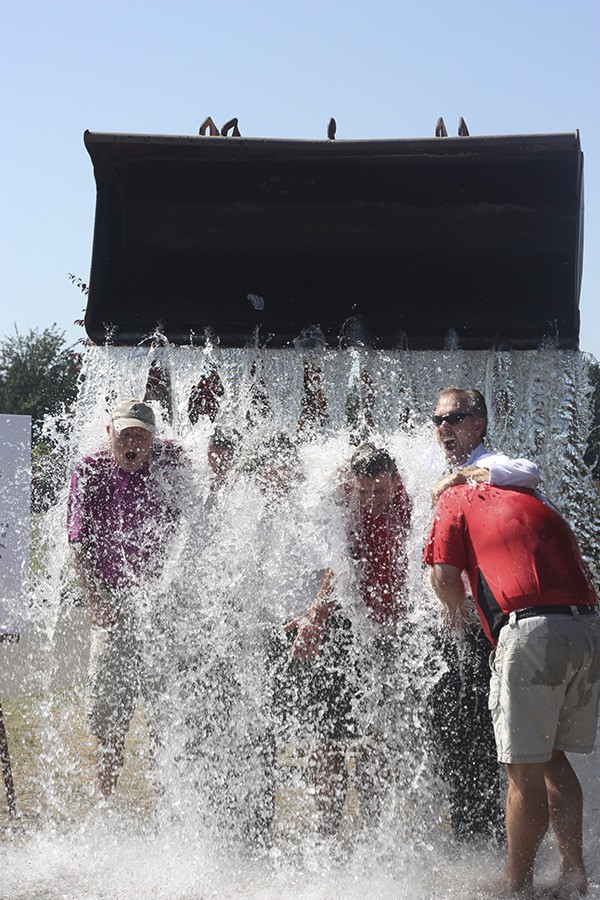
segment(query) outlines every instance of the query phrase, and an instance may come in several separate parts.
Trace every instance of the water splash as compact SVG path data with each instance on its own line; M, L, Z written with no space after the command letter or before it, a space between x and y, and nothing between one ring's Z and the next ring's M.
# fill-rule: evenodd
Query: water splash
M591 421L588 360L583 354L547 347L539 352L462 352L456 343L443 352L374 351L359 343L342 352L328 351L315 340L292 351L227 350L208 340L202 347L173 347L158 342L137 348L89 347L85 354L79 398L71 414L46 421L44 435L53 443L60 466L55 499L39 517L44 563L31 597L35 635L16 652L29 654L26 690L10 689L9 718L23 832L6 827L0 843L4 900L58 896L128 898L267 897L464 897L465 884L477 884L480 872L500 869L502 849L482 842L457 851L427 738L426 694L443 672L431 626L439 614L420 567L421 547L430 522L429 488L441 466L430 432L429 415L438 392L447 385L484 388L490 409L489 445L536 459L543 475L542 489L558 503L577 532L588 560L594 566L600 537L597 495L582 461ZM275 731L276 789L270 840L257 841L256 816L268 791L266 768L256 752L256 731L273 732L262 648L265 629L309 605L314 584L299 584L303 560L316 550L306 525L320 515L327 523L327 553L343 556L343 529L330 502L332 490L355 444L367 436L394 454L414 504L409 553L409 599L400 662L371 685L360 714L386 733L393 763L381 819L363 822L356 786L356 764L365 740L350 743L346 761L347 797L338 838L325 840L318 835L314 793L306 776L311 749L311 733ZM165 738L153 769L149 766L147 721L139 709L130 730L125 768L110 808L100 808L95 797L92 748L82 711L87 638L86 611L77 605L65 531L66 472L103 442L103 427L117 398L145 395L154 406L164 434L181 444L190 462L188 506L163 575L171 605L160 609L164 643L148 650L151 667L166 677L160 708ZM274 431L287 434L297 447L299 479L288 493L266 492L255 476L260 447ZM589 897L600 897L600 859L597 842L600 808L596 755L578 762L587 795L585 841L593 882ZM214 426L241 435L244 466L217 493L206 454ZM373 653L371 637L348 574L346 615L359 626L357 655ZM542 878L548 876L550 852L546 846L540 861ZM269 614L259 606L276 593Z

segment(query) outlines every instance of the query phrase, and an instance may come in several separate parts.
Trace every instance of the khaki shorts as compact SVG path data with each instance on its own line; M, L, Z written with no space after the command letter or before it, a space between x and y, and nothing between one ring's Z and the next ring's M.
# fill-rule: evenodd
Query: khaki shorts
M497 646L490 657L491 675L489 705L492 715L499 762L507 763L536 763L549 761L554 749L569 752L590 753L593 749L597 732L600 688L600 618L596 615L573 616L551 615L527 618L506 625L501 629Z
M142 664L140 643L132 627L120 626L109 628L92 625L86 703L86 711L92 733L102 739L124 736L128 729L142 685Z

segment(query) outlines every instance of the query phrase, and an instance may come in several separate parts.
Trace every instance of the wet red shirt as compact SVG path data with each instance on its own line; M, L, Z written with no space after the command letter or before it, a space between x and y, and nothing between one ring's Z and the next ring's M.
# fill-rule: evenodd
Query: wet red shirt
M365 511L358 512L350 510L351 521L350 542L351 555L356 564L362 599L367 606L369 617L381 624L396 621L404 610L402 595L406 579L407 559L406 547L411 517L411 503L403 483L399 480L389 510L375 516Z
M429 565L448 564L467 572L473 594L484 629L489 639L495 644L502 617L514 610L535 606L558 605L595 605L597 598L582 561L574 535L564 519L530 490L501 488L485 484L461 485L447 490L440 498L424 555L424 562Z

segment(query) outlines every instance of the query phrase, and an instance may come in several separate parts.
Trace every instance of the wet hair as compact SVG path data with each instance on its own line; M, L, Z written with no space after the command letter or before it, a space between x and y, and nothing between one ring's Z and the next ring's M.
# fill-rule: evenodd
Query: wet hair
M488 413L485 399L482 393L475 389L464 389L456 387L448 387L441 391L438 398L438 402L443 398L450 396L461 396L467 398L469 405L469 412L473 414L475 418L483 418L486 423L481 437L485 436L487 429Z
M397 466L393 458L386 449L376 447L372 442L364 442L353 454L350 461L350 467L353 475L357 477L365 477L374 478L382 474L389 474L393 476L398 474Z

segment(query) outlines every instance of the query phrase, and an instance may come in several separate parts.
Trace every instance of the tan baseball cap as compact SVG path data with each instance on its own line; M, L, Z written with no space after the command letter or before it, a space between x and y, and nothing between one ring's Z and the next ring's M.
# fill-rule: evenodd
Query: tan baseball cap
M156 431L156 425L154 412L150 406L142 401L134 399L124 400L115 407L111 415L111 424L118 433L127 428L142 428L154 434Z

